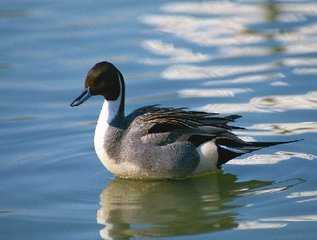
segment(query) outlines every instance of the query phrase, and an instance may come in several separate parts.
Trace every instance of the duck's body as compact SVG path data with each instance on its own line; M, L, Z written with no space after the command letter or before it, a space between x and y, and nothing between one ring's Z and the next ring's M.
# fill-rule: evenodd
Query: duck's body
M156 106L148 106L137 109L126 117L124 113L124 102L125 90L123 76L111 63L103 62L95 65L88 73L86 80L84 93L73 102L71 106L77 106L86 100L92 95L103 95L105 100L99 116L95 132L94 142L96 153L105 167L116 176L127 178L180 178L197 175L217 169L232 158L269 146L287 142L244 142L230 131L236 127L227 125L240 116L236 115L222 116L203 112L189 111L182 108L163 108Z

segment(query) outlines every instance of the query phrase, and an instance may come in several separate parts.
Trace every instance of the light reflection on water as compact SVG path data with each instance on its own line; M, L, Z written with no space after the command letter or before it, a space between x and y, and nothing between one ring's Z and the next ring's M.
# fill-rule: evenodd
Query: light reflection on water
M293 158L301 159L302 161L305 160L312 160L316 159L316 156L309 154L297 152L290 152L280 151L275 153L267 154L255 154L245 158L241 159L234 159L227 164L242 165L259 165L276 164L282 161L289 160Z
M182 181L133 181L118 179L112 180L100 194L100 208L97 213L97 222L104 226L100 231L100 236L104 239L122 239L150 237L170 237L182 235L192 235L217 232L231 229L241 231L241 230L270 229L283 228L287 226L288 222L317 221L316 215L288 216L265 218L254 220L242 220L238 213L238 208L255 208L258 202L241 205L236 200L242 197L251 198L261 195L268 195L280 192L288 192L293 187L304 182L299 179L291 179L281 182L253 181L238 182L236 176L219 172L200 178L189 179ZM290 193L286 198L309 197L316 196L315 192Z
M126 239L143 236L166 237L178 236L190 239L245 239L249 238L266 239L268 235L288 239L295 239L300 231L302 239L314 239L316 232L316 166L317 50L317 3L313 1L185 1L126 2L116 1L88 1L47 2L36 1L20 2L3 0L0 12L1 51L0 62L0 119L1 151L0 188L0 236L9 239L57 239L98 238L100 226L96 224L95 212L98 208L97 221L103 225L100 234L103 238ZM127 81L127 111L143 105L158 103L171 106L187 106L192 109L224 113L238 113L244 116L237 124L251 129L237 132L252 141L257 139L280 140L304 139L304 141L262 150L252 155L231 161L222 171L235 175L219 173L182 182L144 182L116 180L102 167L95 156L92 144L92 136L100 101L93 101L76 110L69 110L69 101L82 86L82 79L91 65L100 60L112 60L122 71ZM293 179L304 179L298 184L291 183Z
M317 91L309 92L304 94L294 95L276 95L260 97L255 97L249 100L249 102L245 103L211 104L198 108L200 110L210 112L226 113L241 112L281 112L293 110L301 110L310 109L312 110L317 108Z
M162 181L148 182L121 180L117 179L111 182L102 192L100 196L100 203L101 207L98 211L97 216L97 222L106 226L99 232L103 239L119 239L125 237L164 237L171 236L199 234L217 231L221 231L238 227L235 210L238 206L233 203L234 199L244 192L255 188L264 186L271 183L258 181L238 182L235 176L228 174L217 173L202 178L198 178L181 181Z
M315 122L300 122L296 123L279 123L259 124L255 124L251 126L247 128L253 131L248 131L247 135L282 135L295 135L307 133L312 133L317 132L317 123Z

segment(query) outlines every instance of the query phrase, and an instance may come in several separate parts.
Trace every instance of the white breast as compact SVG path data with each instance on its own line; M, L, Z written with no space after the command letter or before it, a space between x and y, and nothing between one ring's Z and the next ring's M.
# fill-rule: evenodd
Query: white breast
M193 173L195 176L195 174L199 174L217 169L218 153L216 143L215 145L214 141L209 141L207 142L206 142L197 147L196 150L198 151L200 159L199 165L198 166Z
M95 150L98 157L105 167L110 160L110 159L105 149L107 131L109 127L109 102L105 100L100 113L95 130L94 143Z
M107 101L105 100L100 113L95 131L94 141L94 145L96 153L98 157L104 166L111 172L116 175L121 177L138 176L140 169L136 166L128 162L124 162L119 164L113 159L110 158L107 152L105 147L107 143L106 140L108 130L110 126L109 125L116 116L120 106L121 96L115 101Z

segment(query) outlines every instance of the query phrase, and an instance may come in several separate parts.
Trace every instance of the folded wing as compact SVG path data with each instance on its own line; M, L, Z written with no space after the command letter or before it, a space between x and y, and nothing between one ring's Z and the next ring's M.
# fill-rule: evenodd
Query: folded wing
M231 115L223 116L216 113L209 113L197 111L189 111L185 108L172 108L160 107L157 105L152 105L137 109L127 117L128 122L127 124L132 126L135 125L142 129L141 139L144 143L148 143L162 146L176 142L189 142L197 147L206 142L212 141L216 144L219 158L217 164L218 167L230 160L243 154L248 153L270 146L287 143L296 142L297 140L293 141L279 142L246 142L236 136L231 130L244 128L228 125L242 116L236 115Z
M209 141L217 137L233 135L229 130L236 129L243 129L239 127L229 125L229 123L240 117L239 115L234 115L222 116L216 113L209 113L197 111L189 111L184 108L162 108L155 105L139 108L127 117L129 126L139 126L142 130L143 134L142 137L142 141L161 145L169 144L175 141L188 141L197 146L207 141Z

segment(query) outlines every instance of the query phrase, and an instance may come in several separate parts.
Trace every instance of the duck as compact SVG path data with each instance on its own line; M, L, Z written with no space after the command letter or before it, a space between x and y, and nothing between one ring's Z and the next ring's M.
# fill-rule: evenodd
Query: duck
M109 62L105 61L95 64L88 72L85 79L83 92L70 103L71 107L79 106L93 96L102 96L104 100L96 125L94 139L94 146L96 154L106 169L119 178L142 179L180 179L207 174L221 168L225 163L237 157L266 147L295 142L299 140L272 142L246 141L236 135L233 131L244 128L231 125L235 120L241 117L240 115L223 115L216 113L209 113L201 111L194 111L181 107L163 107L159 105L152 105L140 107L129 114L125 116L125 83L123 75L115 65Z

